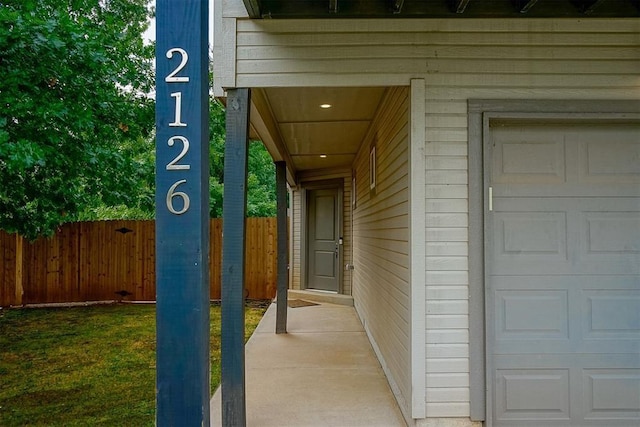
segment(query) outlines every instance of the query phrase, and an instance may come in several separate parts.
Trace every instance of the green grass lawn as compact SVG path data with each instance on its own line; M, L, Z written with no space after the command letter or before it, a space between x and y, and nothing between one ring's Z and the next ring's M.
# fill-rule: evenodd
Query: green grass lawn
M87 426L92 425L129 426L153 426L155 421L155 305L114 305L65 308L11 309L0 310L0 426ZM211 375L212 391L220 382L220 306L211 306ZM264 304L246 309L246 338L252 333L265 311Z

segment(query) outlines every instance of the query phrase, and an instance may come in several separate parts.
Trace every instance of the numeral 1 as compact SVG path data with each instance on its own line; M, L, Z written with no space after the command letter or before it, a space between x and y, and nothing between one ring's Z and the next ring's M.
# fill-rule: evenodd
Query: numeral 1
M175 92L171 93L171 97L175 98L175 110L174 121L168 125L171 127L186 127L188 124L181 122L181 116L182 92Z

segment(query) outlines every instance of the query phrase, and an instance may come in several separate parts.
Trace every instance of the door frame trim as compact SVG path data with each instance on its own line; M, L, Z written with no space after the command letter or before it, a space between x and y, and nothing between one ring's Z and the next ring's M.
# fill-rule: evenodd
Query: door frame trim
M470 416L473 421L486 421L489 427L492 423L490 384L487 375L488 350L486 344L486 306L485 289L486 277L485 236L489 237L484 221L488 201L485 197L486 180L489 172L484 145L489 135L488 125L490 120L496 118L534 118L586 120L596 117L616 119L635 118L640 111L640 101L632 100L516 100L470 99L468 103L468 180L469 214L469 322L470 340L469 344L470 400Z
M308 217L308 196L307 192L310 190L335 189L338 191L338 225L339 237L344 238L344 230L343 226L344 218L344 178L327 180L308 182L302 184L301 193L301 237L300 266L301 270L300 279L300 288L303 290L314 290L308 287L308 252L309 248L308 229L309 224ZM337 294L344 294L343 277L343 261L344 251L343 249L344 245L339 245L338 269L337 273L338 279L338 289Z

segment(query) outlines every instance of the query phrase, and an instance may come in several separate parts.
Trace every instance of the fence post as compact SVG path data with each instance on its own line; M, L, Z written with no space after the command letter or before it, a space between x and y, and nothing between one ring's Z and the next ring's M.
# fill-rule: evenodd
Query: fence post
M23 238L20 234L16 233L15 246L15 305L23 305L24 286L23 281L23 264L24 242Z

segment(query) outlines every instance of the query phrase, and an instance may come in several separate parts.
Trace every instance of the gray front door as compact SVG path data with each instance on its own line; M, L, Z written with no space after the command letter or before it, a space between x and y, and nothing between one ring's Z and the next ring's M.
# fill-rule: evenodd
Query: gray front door
M492 200L487 199L485 215L486 247L487 376L489 426L640 426L640 124L589 121L578 123L529 123L521 122L496 121L489 129L490 140L485 146L487 196L492 191Z
M326 291L339 292L339 237L339 189L318 189L308 191L308 279L307 288Z

